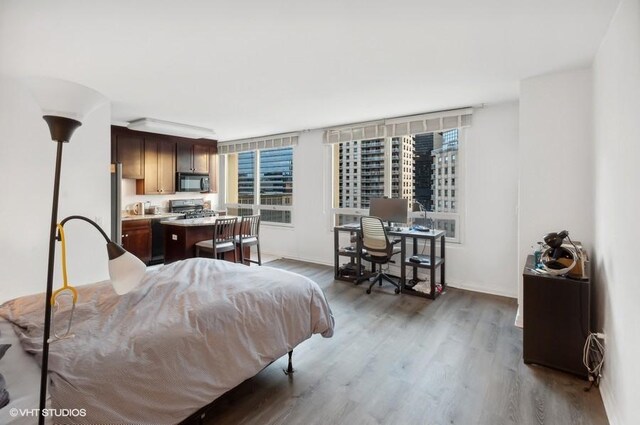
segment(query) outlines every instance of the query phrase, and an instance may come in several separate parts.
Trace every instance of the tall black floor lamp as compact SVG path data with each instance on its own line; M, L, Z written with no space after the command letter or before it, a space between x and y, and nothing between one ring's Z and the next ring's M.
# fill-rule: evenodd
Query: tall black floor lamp
M80 121L68 116L82 117L90 112L103 102L104 98L96 92L86 87L66 81L50 79L32 79L26 82L45 113L43 118L48 125L52 139L57 145L49 239L47 278L45 301L44 331L42 345L42 357L38 425L44 425L45 415L48 374L49 343L51 331L51 322L54 266L55 260L55 244L57 239L59 194L63 147L70 139L76 129L82 125ZM109 274L115 290L118 294L123 294L134 288L142 278L146 267L141 261L110 240L99 226L88 218L80 216L71 216L64 219L59 225L73 219L79 219L88 222L98 229L107 242L107 251L109 259Z

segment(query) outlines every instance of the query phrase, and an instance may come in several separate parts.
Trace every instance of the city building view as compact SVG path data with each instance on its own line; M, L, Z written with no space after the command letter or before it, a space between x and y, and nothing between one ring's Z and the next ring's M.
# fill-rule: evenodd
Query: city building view
M337 168L335 187L334 204L337 208L368 209L372 198L388 197L407 199L410 207L416 202L420 203L426 212L439 213L457 213L456 182L456 163L458 155L458 129L437 133L432 133L386 139L378 139L344 142L338 144L334 152ZM434 221L437 228L447 231L448 236L455 235L455 220L438 218ZM357 216L345 215L338 216L338 223L342 224L357 221ZM385 158L392 158L389 164L385 163Z
M291 210L259 208L263 206L290 207L292 203L293 177L293 151L291 147L284 148L244 152L228 155L227 166L230 170L229 175L236 178L229 178L228 187L227 204L234 204L247 205L247 207L229 207L229 213L235 215L248 215L254 213L254 207L259 211L262 221L281 223L291 223ZM256 193L260 195L256 200Z

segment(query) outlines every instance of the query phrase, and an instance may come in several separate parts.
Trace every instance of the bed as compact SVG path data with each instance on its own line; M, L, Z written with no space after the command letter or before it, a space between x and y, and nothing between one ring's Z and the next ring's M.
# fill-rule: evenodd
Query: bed
M249 267L224 261L196 258L173 263L146 273L139 287L118 298L108 281L79 287L79 301L74 312L73 331L75 337L50 344L49 366L51 407L58 409L85 409L86 416L69 418L75 423L114 423L169 424L179 423L262 369L317 332L327 338L333 335L334 320L324 294L315 282L292 272L266 267ZM40 359L43 316L42 294L15 299L0 306L0 316L14 325L23 349ZM64 323L70 312L64 311L56 317L58 324Z

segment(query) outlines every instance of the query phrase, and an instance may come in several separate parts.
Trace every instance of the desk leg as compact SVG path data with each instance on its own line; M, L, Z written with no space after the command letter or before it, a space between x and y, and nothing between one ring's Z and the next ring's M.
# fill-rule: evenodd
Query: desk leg
M418 251L418 239L415 237L412 238L413 245L412 250L412 254L413 256L417 255ZM413 282L412 282L414 285L418 283L418 268L416 267L412 267L413 272L412 276Z
M400 266L401 270L401 280L400 278L401 285L401 289L404 290L405 289L406 281L406 267L405 263L406 257L406 237L402 236L401 239L401 262Z
M334 278L337 279L339 274L339 233L338 231L334 229Z
M357 234L356 241L356 271L357 269L356 276L357 276L355 282L356 284L360 284L364 279L363 280L364 275L362 273L361 275L362 257L362 247L360 234Z
M435 283L436 275L436 269L434 265L435 264L436 252L435 245L436 241L435 238L430 238L430 259L431 263L430 274L430 282L431 296L434 300L436 296L436 281Z
M446 264L445 257L445 235L441 236L441 255L442 261L440 274L441 274L440 278L442 287L442 291L444 291L446 287L445 278L445 268Z

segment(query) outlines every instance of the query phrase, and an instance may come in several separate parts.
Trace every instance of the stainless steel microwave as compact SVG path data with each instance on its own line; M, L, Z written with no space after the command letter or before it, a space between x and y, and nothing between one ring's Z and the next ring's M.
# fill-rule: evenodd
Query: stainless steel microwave
M179 192L209 192L210 188L209 175L205 174L183 173L177 173L176 182L176 190Z

